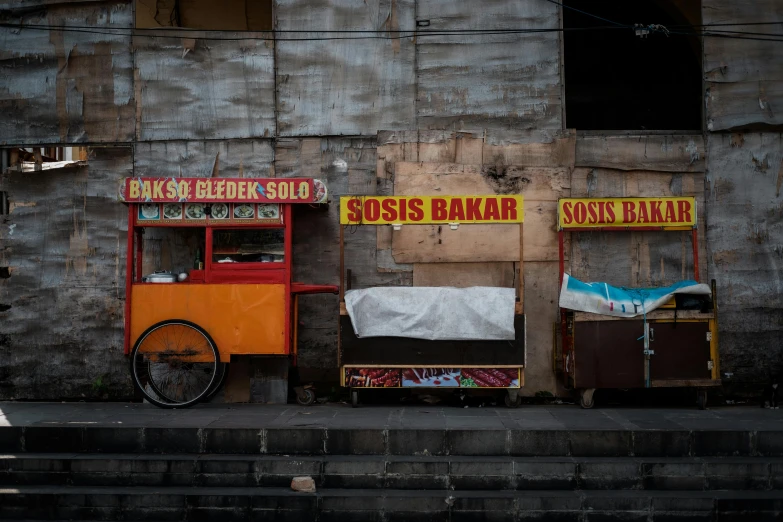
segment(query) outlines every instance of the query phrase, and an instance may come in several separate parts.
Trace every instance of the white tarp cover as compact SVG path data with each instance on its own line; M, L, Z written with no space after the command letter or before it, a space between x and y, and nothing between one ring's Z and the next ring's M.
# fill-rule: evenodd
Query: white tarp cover
M618 288L603 282L593 282L585 283L565 273L560 294L559 306L563 308L580 311L620 317L634 317L648 313L669 301L674 294L711 295L711 290L708 285L689 280L681 281L670 286L653 288Z
M515 340L514 322L515 290L511 288L483 287L455 288L451 287L377 287L365 289L346 291L345 304L356 335L360 338L393 336L431 340Z

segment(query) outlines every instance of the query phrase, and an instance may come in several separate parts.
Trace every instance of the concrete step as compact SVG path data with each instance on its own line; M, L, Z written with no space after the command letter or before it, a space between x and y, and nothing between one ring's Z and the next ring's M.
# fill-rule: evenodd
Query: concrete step
M749 456L783 457L783 431L757 431L738 429L704 430L620 430L592 429L528 430L500 429L378 429L352 428L218 428L136 427L0 426L0 453L38 452L161 453L228 453L282 455L466 455L494 456L667 457Z
M312 476L318 487L351 489L508 490L606 490L610 489L703 491L710 490L783 490L783 458L731 457L637 458L595 457L364 456L270 456L191 454L168 455L23 453L0 455L0 486L25 485L195 487L288 487L293 476Z
M647 522L700 521L714 520L744 522L752 518L753 522L779 521L783 515L783 492L745 492L723 491L693 492L637 491L435 491L336 489L324 488L313 494L297 493L285 488L239 488L59 487L21 486L13 489L0 489L0 518L34 520L68 519L91 520L271 520L279 521L307 520L351 522L394 521L458 522L467 521L564 521L585 522L614 520Z

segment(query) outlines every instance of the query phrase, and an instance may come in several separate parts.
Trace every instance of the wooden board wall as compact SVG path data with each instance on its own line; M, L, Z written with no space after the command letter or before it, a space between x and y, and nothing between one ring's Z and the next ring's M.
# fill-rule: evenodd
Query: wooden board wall
M355 193L375 194L376 159L375 140L363 138L305 138L277 140L276 145L276 176L281 177L317 177L325 181L329 189L329 206L315 208L305 205L296 206L294 214L294 243L293 248L294 280L316 284L339 284L339 196ZM304 367L334 369L336 364L338 297L333 295L312 295L300 297L299 328L299 348L300 364ZM411 285L413 275L409 272L395 273L378 271L376 251L376 227L366 226L347 230L345 234L345 252L346 268L352 270L352 288L388 285Z
M78 400L84 397L126 399L133 395L127 360L123 355L127 207L117 202L117 188L121 180L132 174L131 147L90 148L88 164L79 167L49 170L35 175L10 171L0 176L0 190L7 193L12 206L0 229L0 266L9 269L9 277L0 278L0 364L3 376L0 397L5 400L54 398Z
M484 35L449 35L433 37L417 36L416 44L417 117L420 128L469 130L491 128L561 128L561 105L559 39L556 31L544 32ZM560 25L557 5L550 2L511 2L507 0L482 0L479 9L474 2L455 2L451 0L419 0L416 5L416 19L429 21L428 31L443 31L483 28L508 29L558 29Z
M275 82L274 41L269 33L253 33L248 35L259 39L238 40L199 39L216 33L188 33L189 38L182 38L177 31L161 30L155 34L173 37L135 36L133 41L136 78L134 84L136 95L137 140L192 140L273 137L276 133L275 108ZM227 38L218 32L215 38Z
M780 44L773 39L783 37L783 27L779 24L769 24L750 29L755 26L740 26L740 31L753 31L768 34L773 41L765 42L758 37L749 36L744 39L708 37L704 38L704 60L703 67L706 84L706 108L707 130L716 131L752 126L760 128L783 124L783 56L780 50ZM777 0L759 0L752 2L740 2L733 0L702 0L702 24L736 24L783 20L783 3Z
M380 128L415 128L415 82L414 72L415 48L411 38L396 38L399 30L408 30L414 27L415 2L411 0L329 0L315 4L307 0L276 0L275 5L278 31L315 31L311 33L281 33L277 43L277 114L280 136L343 135L374 135ZM322 31L382 31L390 39L340 40L325 40L306 41L302 39L341 35ZM357 33L346 33L341 36L355 37Z
M576 163L571 182L571 197L623 197L692 196L696 198L698 212L700 275L702 280L708 278L705 223L706 207L704 194L705 146L701 135L673 136L654 136L585 136L578 139L576 145ZM571 238L571 259L566 268L573 276L586 281L603 281L622 286L652 286L668 284L694 277L691 233L681 232L584 232L568 234Z
M709 136L707 195L709 206L706 217L709 274L717 280L718 290L721 364L722 372L732 374L723 382L734 389L746 386L756 391L760 383L769 382L783 373L783 282L780 276L783 259L783 133L746 133L741 134L714 134Z
M11 145L34 145L64 143L105 143L128 142L134 139L135 119L133 60L128 32L133 26L133 2L129 0L108 0L45 6L43 1L35 2L8 1L0 4L4 23L15 25L82 26L85 32L22 30L10 27L0 27L0 68L4 72L0 92L0 104L3 108L3 115L0 119L0 143Z

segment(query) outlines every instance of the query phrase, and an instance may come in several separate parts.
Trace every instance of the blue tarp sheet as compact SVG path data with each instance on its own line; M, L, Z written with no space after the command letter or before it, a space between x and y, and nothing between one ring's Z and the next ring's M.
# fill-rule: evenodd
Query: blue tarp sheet
M675 294L711 295L710 286L690 280L681 281L670 286L651 288L624 288L616 287L604 282L593 282L585 283L565 273L560 293L560 307L573 310L620 317L634 317L648 313L666 303Z

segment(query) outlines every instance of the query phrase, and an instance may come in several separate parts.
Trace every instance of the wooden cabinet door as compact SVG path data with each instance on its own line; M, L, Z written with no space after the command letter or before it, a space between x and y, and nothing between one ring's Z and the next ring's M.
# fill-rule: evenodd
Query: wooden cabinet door
M650 357L650 371L652 380L672 380L705 379L711 378L711 371L708 365L710 358L710 343L708 339L709 325L707 321L702 322L662 322L650 323L650 327L653 331L650 347L655 353Z

